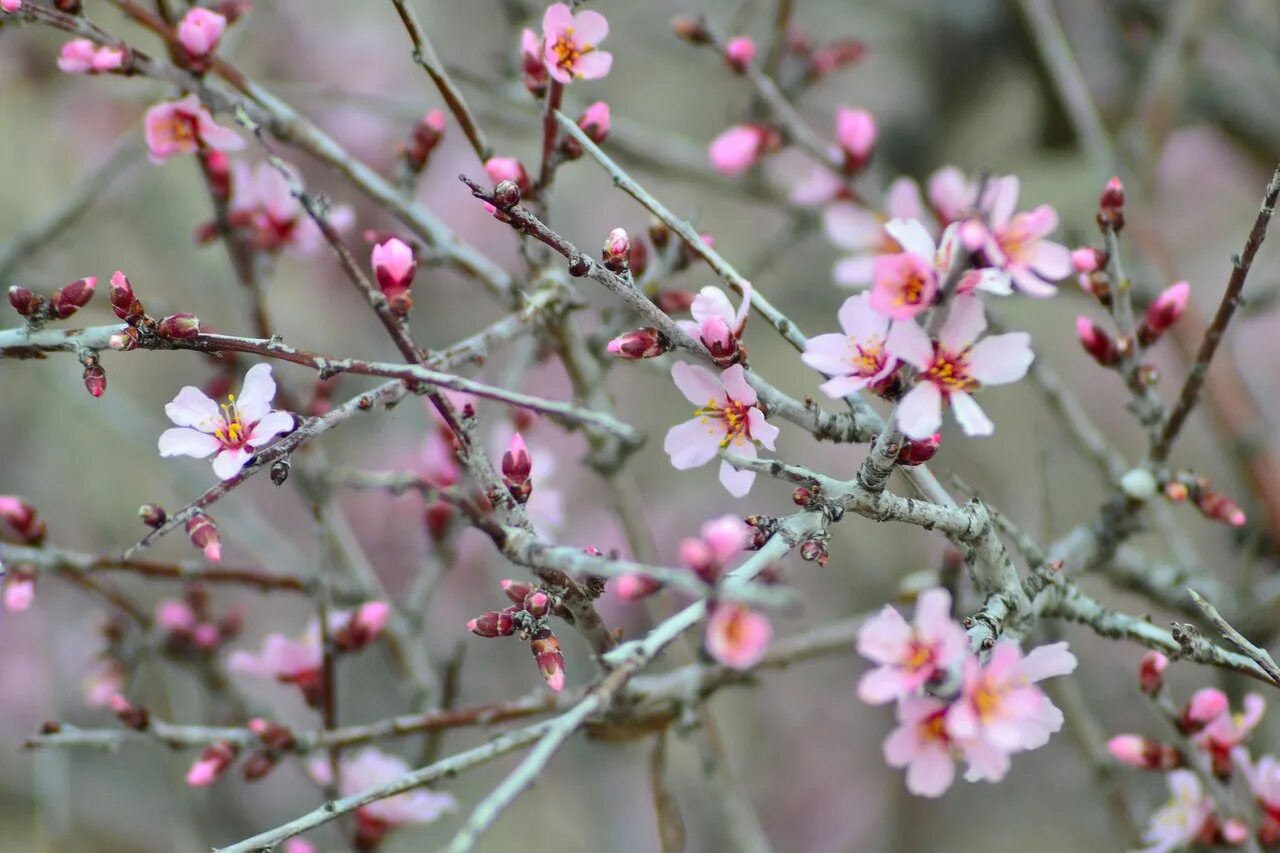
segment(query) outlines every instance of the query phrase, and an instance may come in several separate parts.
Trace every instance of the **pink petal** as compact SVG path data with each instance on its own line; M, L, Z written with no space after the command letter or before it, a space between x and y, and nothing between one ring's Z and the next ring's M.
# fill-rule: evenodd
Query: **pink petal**
M1077 658L1069 651L1067 642L1058 642L1037 647L1025 656L1017 666L1017 674L1028 683L1034 683L1050 677L1066 675L1074 672L1078 664Z
M997 230L1004 228L1009 222L1015 212L1020 189L1019 179L1015 176L1007 176L992 181L992 186L989 190L985 202L989 206L991 226Z
M969 765L965 777L967 781L975 781L1000 782L1007 774L1011 763L1008 753L1000 749L995 745L984 740L973 740L962 743L962 750Z
M240 150L245 146L245 142L233 129L216 124L206 111L202 111L199 121L199 132L200 138L208 147L216 150L229 151Z
M926 332L914 322L900 322L894 324L890 330L886 343L887 350L896 357L910 364L920 370L927 370L934 360L934 346Z
M1075 269L1071 259L1071 252L1066 246L1046 240L1039 240L1037 244L1030 265L1039 276L1047 280L1059 281L1066 278L1072 274Z
M290 432L296 427L294 417L291 413L280 411L273 411L268 414L255 425L245 442L249 446L256 450L267 444L273 438L278 435Z
M687 400L697 406L722 406L728 401L724 386L718 377L706 368L677 361L672 367L672 377L679 390L683 393Z
M833 269L833 277L836 283L844 287L853 288L864 287L870 284L873 280L875 255L867 254L847 257L839 261Z
M951 594L944 588L934 588L925 591L918 596L914 621L916 631L921 637L928 638L936 636L953 623L950 612L951 604Z
M271 408L271 404L276 392L276 384L272 376L272 367L268 364L263 363L254 366L246 374L236 405L245 422L254 423L265 417Z
M974 197L974 189L966 180L960 170L952 166L948 166L935 171L928 180L928 194L930 203L940 217L948 222L958 219L962 213L973 205Z
M934 798L942 795L953 783L955 775L955 765L946 749L939 745L930 745L925 747L918 753L907 769L906 786L910 792L919 796Z
M1021 331L986 337L973 346L969 353L968 374L985 385L1005 384L1017 381L1024 377L1034 359L1034 354L1030 345L1030 335Z
M718 316L724 319L731 327L735 323L735 310L729 298L719 287L709 286L702 289L694 299L690 309L694 321L699 324L711 316Z
M161 457L190 456L197 458L205 458L220 448L220 443L214 436L186 427L170 428L162 433L158 442L158 449Z
M942 419L941 410L942 400L940 391L933 383L925 381L919 383L899 401L896 412L896 419L899 427L908 437L916 439L928 438L938 431Z
M924 209L919 186L913 178L903 176L896 179L889 186L885 199L885 211L891 218L912 219L922 219L924 215Z
M884 664L897 663L904 657L914 636L914 631L896 608L886 604L880 612L866 620L859 630L856 637L856 649L859 654L875 662Z
M679 470L686 470L703 465L715 458L724 434L722 430L700 418L695 418L671 428L667 433L664 442L664 449L670 457L673 467Z
M846 249L866 251L880 248L884 234L882 222L876 215L865 209L850 202L838 202L828 206L824 211L824 228L829 239L838 246Z
M914 219L893 219L884 225L884 230L906 251L924 258L932 266L936 247L932 238L922 223Z
M860 700L871 705L884 704L893 701L906 693L908 689L902 671L896 667L882 666L864 674L858 682L857 693Z
M850 297L845 300L838 312L838 320L846 335L860 343L866 343L874 338L884 339L888 333L889 319L873 310L870 303L870 294L862 293Z
M759 157L762 140L761 129L748 125L735 125L722 132L711 142L708 151L712 166L720 173L727 176L736 176L753 166Z
M850 368L849 358L851 350L850 336L837 333L828 333L809 338L806 342L801 358L804 363L814 369L830 375L845 374Z
M253 455L251 451L245 448L239 448L231 450L224 450L217 455L213 462L214 473L222 480L227 480L239 473Z
M755 472L750 470L738 470L726 461L722 460L719 471L719 480L728 492L735 497L743 497L749 493L756 477ZM741 446L736 443L727 450L737 455L747 458L756 458L757 451L754 445L748 442L742 441Z
M972 345L986 328L986 320L981 300L974 295L956 296L953 301L946 320L939 332L939 343L947 352L960 353Z
M611 69L613 56L611 52L597 50L582 56L575 65L575 71L577 76L585 80L599 79L605 77Z
M568 5L561 3L556 3L549 6L544 14L542 25L543 34L546 39L553 41L569 29L574 28L574 17Z
M604 15L594 10L585 10L573 16L574 37L581 46L593 46L597 45L606 38L609 32L609 25Z
M950 397L953 414L967 436L984 436L994 434L994 425L985 414L981 408L969 394L961 392L953 392Z
M725 393L734 400L745 405L752 406L757 402L757 393L746 381L744 368L739 364L735 364L726 369L721 375L720 380Z
M873 377L850 376L840 376L822 383L819 387L822 392L833 399L840 399L861 391L873 381Z
M919 733L914 722L901 725L892 731L883 744L883 753L886 763L892 767L904 767L908 765L921 747Z
M1009 269L1009 273L1018 289L1027 295L1042 298L1047 298L1056 295L1057 288L1039 277L1032 270L1022 267L1014 267Z
M194 386L185 386L171 402L165 406L165 412L172 422L181 427L192 427L210 433L223 424L222 412L217 403Z
M749 433L752 439L758 441L770 450L774 450L776 439L780 433L780 428L768 422L760 408L753 407L748 410L747 416Z

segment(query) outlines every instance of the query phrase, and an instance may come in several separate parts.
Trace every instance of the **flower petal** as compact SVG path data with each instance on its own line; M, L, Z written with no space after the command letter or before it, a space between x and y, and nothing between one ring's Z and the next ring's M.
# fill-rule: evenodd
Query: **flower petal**
M780 433L780 428L768 422L760 409L754 406L748 410L747 416L749 432L752 439L758 441L770 450L774 450L776 439Z
M724 405L727 400L725 389L719 377L706 368L677 361L672 367L672 379L688 401L698 406L715 405Z
M963 351L973 344L985 329L987 324L982 303L978 296L964 295L954 299L946 319L939 332L939 343L947 352L958 353Z
M986 337L973 346L969 353L968 374L985 385L1004 384L1017 381L1024 377L1034 359L1034 354L1030 345L1030 334L1022 332L1016 332Z
M198 458L204 458L220 448L220 442L214 436L188 427L179 427L166 430L159 438L158 449L162 458L182 455Z
M837 202L828 206L824 211L824 228L829 239L838 246L847 249L864 251L878 248L883 239L884 231L881 220L874 214L864 208L849 202Z
M985 203L988 207L990 212L990 223L992 227L998 230L1003 228L1008 224L1014 213L1017 203L1020 190L1019 177L1011 175L996 179L991 182L991 186L986 195Z
M801 358L804 363L814 369L829 375L839 375L847 373L851 369L849 360L851 348L850 336L833 332L808 338Z
M720 379L724 392L732 399L744 405L753 406L757 401L757 393L747 382L745 378L745 371L741 364L734 364L722 372Z
M255 449L261 448L272 440L275 436L290 432L294 429L295 423L294 417L290 412L272 411L259 421L254 427L245 441L247 445Z
M605 39L609 32L609 25L604 15L594 10L585 10L573 16L574 39L582 46L595 46Z
M740 470L736 469L726 461L722 460L719 473L719 480L729 493L735 497L744 497L749 493L756 477L756 472L749 470ZM755 446L746 442L742 448L736 447L732 448L736 454L746 457L753 458L757 455Z
M863 390L876 377L848 376L838 376L818 386L822 392L833 399L840 399Z
M838 261L833 269L833 278L836 283L846 288L860 288L870 285L874 276L874 266L875 256L871 254L849 256Z
M925 381L919 383L899 401L896 411L896 418L899 428L909 437L915 439L928 438L938 431L942 419L941 410L942 400L940 391L933 383Z
M705 319L714 316L722 317L732 328L735 322L735 311L729 298L720 288L713 286L707 286L702 289L692 302L690 309L694 322L700 326Z
M238 474L247 462L252 458L253 454L250 449L242 448L224 450L217 455L213 462L214 473L222 480L227 480Z
M920 220L924 215L924 208L919 185L913 178L903 176L896 179L890 184L885 197L885 210L892 218L911 219Z
M1065 246L1048 240L1039 240L1036 246L1030 264L1039 276L1047 280L1058 281L1066 278L1072 274L1074 269L1071 259L1071 251Z
M686 470L703 465L715 458L725 433L705 418L694 418L669 429L664 440L664 450L668 453L673 467L679 470Z
M924 371L932 364L934 357L934 346L926 332L915 322L896 322L890 330L886 343L887 350L894 356Z
M932 744L922 748L908 767L906 779L907 790L918 796L933 798L941 796L953 783L955 775L955 765L946 749L941 746Z
M905 251L921 256L929 263L933 264L936 247L932 238L922 223L914 219L894 219L885 224L884 229Z
M950 397L953 414L967 436L984 436L994 434L994 425L976 402L969 394L961 392L953 392Z
M276 384L272 375L272 370L269 364L262 363L254 366L246 373L236 405L244 421L249 424L255 423L263 419L271 409L271 404L276 392Z
M890 320L872 309L870 302L871 298L869 293L862 293L850 297L845 300L838 312L838 320L846 335L860 343L865 343L876 337L883 339L886 337Z
M191 427L211 433L224 423L219 405L197 388L190 386L184 386L172 401L165 406L165 412L172 422L181 427Z
M585 80L599 79L605 77L611 69L613 56L610 52L597 50L586 54L579 59L575 65L575 71L577 76Z

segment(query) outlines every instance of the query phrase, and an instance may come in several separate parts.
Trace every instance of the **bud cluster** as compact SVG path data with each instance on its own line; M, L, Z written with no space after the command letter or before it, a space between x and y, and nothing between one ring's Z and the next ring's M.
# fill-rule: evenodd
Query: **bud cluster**
M90 302L94 294L97 281L96 277L90 276L72 282L61 288L54 291L47 299L22 286L14 285L8 291L9 302L16 312L35 327L49 321L67 319Z
M489 611L467 622L468 630L480 637L492 638L518 635L523 640L528 641L540 672L552 690L558 692L563 689L565 681L565 665L558 640L547 624L550 615L568 616L567 612L555 596L548 590L523 581L510 579L502 581L503 591L513 604L501 610Z
M1233 527L1242 527L1246 522L1247 518L1242 508L1230 498L1214 489L1209 478L1185 471L1178 473L1163 485L1165 497L1173 503L1191 502L1205 518L1223 523Z
M183 599L172 599L161 602L157 607L155 619L156 625L165 632L165 650L170 656L180 659L206 659L212 657L220 647L240 633L243 623L241 614L233 610L218 617L212 612L207 591L201 584L193 584L187 589Z
M21 544L37 546L43 544L47 531L46 523L39 517L35 508L23 499L13 496L0 495L0 531L10 532Z

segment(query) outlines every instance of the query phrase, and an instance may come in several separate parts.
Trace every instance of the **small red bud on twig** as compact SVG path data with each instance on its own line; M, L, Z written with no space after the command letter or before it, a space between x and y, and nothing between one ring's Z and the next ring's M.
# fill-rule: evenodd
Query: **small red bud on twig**
M1087 318L1082 316L1077 318L1076 327L1078 337L1083 348L1100 366L1111 367L1119 363L1121 354L1116 342L1104 331Z
M20 316L30 317L36 314L43 303L43 299L27 288L15 285L8 289L8 298L11 305Z
M679 15L672 19L671 27L677 37L691 44L707 44L710 40L710 34L701 18L684 15Z
M1139 684L1142 691L1149 695L1154 695L1160 692L1164 684L1164 675L1169 663L1168 658L1161 653L1154 651L1147 651L1141 661L1139 672Z
M93 398L101 398L105 391L107 382L105 370L96 361L85 367L82 376L86 389Z
M478 636L489 638L514 635L515 629L514 614L520 610L519 606L514 605L501 611L490 611L478 617L474 618L467 623L467 629Z
M136 298L130 282L123 272L117 271L111 276L109 299L116 316L132 325L144 315L144 309L141 303Z
M96 277L91 276L77 280L54 292L50 300L50 308L54 316L59 319L68 318L91 300L96 286Z
M523 604L528 596L535 591L536 587L532 584L527 582L511 579L501 581L502 590L513 603L519 604Z
M899 451L897 459L900 465L913 466L923 464L931 460L936 454L940 447L941 433L937 433L925 439L904 441Z
M561 692L565 683L565 668L563 655L557 638L549 628L543 627L535 631L531 639L530 647L540 671L552 691Z
M180 313L163 317L157 327L156 332L160 337L172 340L192 340L200 334L200 320L191 313Z
M1147 309L1137 331L1137 339L1143 347L1149 346L1158 340L1184 313L1189 297L1189 282L1181 281L1164 290Z
M138 511L138 514L143 523L153 528L158 528L162 526L167 519L167 513L163 508L156 504L149 503L141 506Z
M629 332L612 339L606 347L609 353L628 360L639 360L659 356L672 350L672 343L658 328L646 327Z
M205 557L212 562L218 562L221 556L220 543L216 525L211 517L202 512L192 516L186 523L185 527L192 545L203 551Z
M1123 185L1118 177L1113 177L1107 183L1100 197L1097 221L1100 228L1105 231L1109 230L1117 233L1121 231L1124 225L1124 217L1125 193Z

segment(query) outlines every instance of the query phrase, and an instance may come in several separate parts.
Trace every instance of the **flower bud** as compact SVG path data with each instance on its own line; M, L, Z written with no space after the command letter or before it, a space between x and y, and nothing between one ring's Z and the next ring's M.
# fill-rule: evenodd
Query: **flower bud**
M701 18L685 15L678 15L672 19L671 25L673 31L678 38L690 44L704 44L710 42L710 34Z
M926 463L934 457L940 447L941 433L936 433L927 438L916 440L906 440L902 443L897 458L898 464L906 466L914 466Z
M445 116L441 109L433 109L415 125L409 143L402 152L402 157L411 172L415 174L421 172L426 166L430 155L442 140L445 126Z
M614 585L614 589L618 597L627 601L634 601L643 599L655 593L662 588L662 583L649 576L629 572L618 577Z
M450 526L455 514L454 508L442 499L429 503L424 510L424 519L427 530L434 541L441 542L448 533Z
M659 356L671 350L671 342L657 328L647 327L628 332L613 339L607 345L607 352L627 360L638 360Z
M29 317L36 313L43 303L43 299L27 288L15 285L8 289L9 302L18 314L24 317Z
M747 36L738 36L731 39L727 44L725 50L725 58L731 69L738 73L743 73L756 57L756 46L754 40Z
M202 59L215 51L227 25L227 20L222 14L199 7L194 7L187 12L177 26L177 37L190 59L197 60Z
M117 270L112 276L110 282L110 302L115 313L120 319L132 324L142 317L144 312L143 306L136 298L132 289L131 284L123 272Z
M531 29L525 28L522 33L521 46L521 69L523 86L536 98L541 98L545 92L549 77L544 60L543 39L536 34Z
M104 394L107 382L105 371L97 362L85 366L82 376L86 389L93 398L100 398Z
M1100 366L1111 367L1119 363L1120 353L1113 339L1103 330L1087 318L1082 316L1077 318L1076 327L1078 337L1083 348Z
M552 691L561 692L565 683L565 669L564 660L558 640L549 628L544 626L536 630L531 638L530 647L540 671Z
M254 782L266 777L276 766L280 757L272 752L256 751L243 761L241 767L242 778L247 782Z
M8 525L24 544L39 545L43 541L46 531L45 523L39 519L35 508L24 500L15 496L0 495L0 519Z
M536 586L532 583L511 579L506 579L500 582L504 592L511 601L516 604L523 604L528 596L536 590Z
M59 319L64 319L71 316L80 308L85 306L92 298L96 284L96 277L89 277L79 279L54 292L50 300L50 307L54 316Z
M1160 652L1149 651L1144 654L1140 664L1139 675L1139 684L1141 691L1149 695L1154 695L1160 692L1164 684L1164 675L1170 660Z
M523 602L523 606L526 612L527 612L536 619L544 618L550 611L552 602L550 597L545 591L537 590L528 594Z
M375 245L371 253L371 261L379 287L388 300L392 312L400 316L406 316L412 305L409 291L416 269L416 261L413 251L405 242L393 237L380 244Z
M829 557L825 543L815 539L809 539L802 543L800 550L800 555L802 559L813 562L817 562L820 567L825 567Z
M225 741L220 741L206 746L196 761L189 770L185 778L187 784L192 787L204 787L210 785L220 777L230 765L240 749L235 744Z
M1071 251L1071 259L1074 270L1079 274L1088 274L1104 267L1104 255L1096 249L1091 247L1082 247Z
M713 314L704 319L699 329L701 342L707 349L716 365L723 369L741 361L743 351L733 330L726 319L718 314Z
M836 125L836 138L844 157L844 167L847 172L854 173L864 169L873 153L878 131L877 125L871 113L865 110L858 110L841 107L837 110Z
M496 208L489 213L505 222L511 221L500 211L508 210L518 204L522 197L522 192L518 184L512 181L502 181L494 188L493 197Z
M390 606L385 602L376 601L363 604L352 613L346 624L334 632L334 643L336 648L344 652L354 652L364 647L381 635L390 616Z
M274 751L288 750L294 746L295 740L291 730L283 725L258 717L249 720L247 726L259 739L266 747Z
M1195 504L1202 515L1209 519L1223 522L1233 527L1241 527L1246 523L1247 519L1246 515L1239 505L1226 496L1210 488L1201 488L1195 499Z
M523 195L528 195L532 189L532 183L524 166L518 159L509 157L494 157L485 162L484 167L490 179L495 186L508 181L514 183ZM499 204L500 209L511 206Z
M1155 740L1130 734L1113 737L1107 742L1107 749L1115 759L1129 766L1146 770L1168 771L1182 766L1183 761L1181 753L1175 748Z
M532 484L529 480L532 467L532 460L522 436L515 432L502 458L501 467L505 484L519 503L526 503L532 490Z
M1164 492L1166 499L1173 503L1183 503L1190 497L1190 490L1186 484L1175 480L1171 480L1164 485Z
M1125 193L1123 185L1118 177L1113 177L1107 183L1100 197L1097 218L1098 225L1105 231L1110 230L1118 233L1124 227L1124 217Z
M193 339L201 333L199 318L190 313L180 313L163 317L156 328L156 334L165 339L180 341Z
M112 349L118 351L131 351L138 347L140 339L140 335L137 328L129 327L119 332L113 333L108 337L108 346Z
M604 143L611 129L611 111L608 103L604 101L596 101L587 107L577 122L588 138L598 145Z
M860 61L866 55L867 49L864 42L854 39L837 39L812 52L806 74L808 80L815 80Z
M813 499L814 495L810 488L799 486L793 490L792 499L797 506L804 507L809 506Z
M628 268L630 253L630 242L626 231L621 228L614 228L610 233L602 249L602 260L606 268L614 272L623 272Z
M1189 295L1189 282L1181 281L1164 290L1148 308L1137 330L1138 341L1143 346L1150 346L1181 317L1185 310Z
M492 638L503 636L510 636L515 633L514 613L519 610L518 606L513 606L501 611L490 611L469 621L466 626L469 631L481 637Z
M132 705L123 695L117 693L110 697L107 704L125 726L140 731L145 730L149 725L149 713L145 708Z
M201 512L192 516L186 523L186 531L193 546L203 551L205 557L212 562L218 562L221 556L220 542L216 526L212 518Z
M648 244L643 240L633 240L630 245L630 250L628 258L628 264L634 277L638 278L642 277L647 270L649 259L649 251Z
M1199 731L1222 714L1229 713L1229 702L1225 693L1215 688L1203 688L1194 693L1180 715L1179 725L1185 733L1192 734Z
M37 574L31 565L16 565L8 568L7 572L3 572L3 605L5 610L11 612L22 612L29 609L34 600Z

